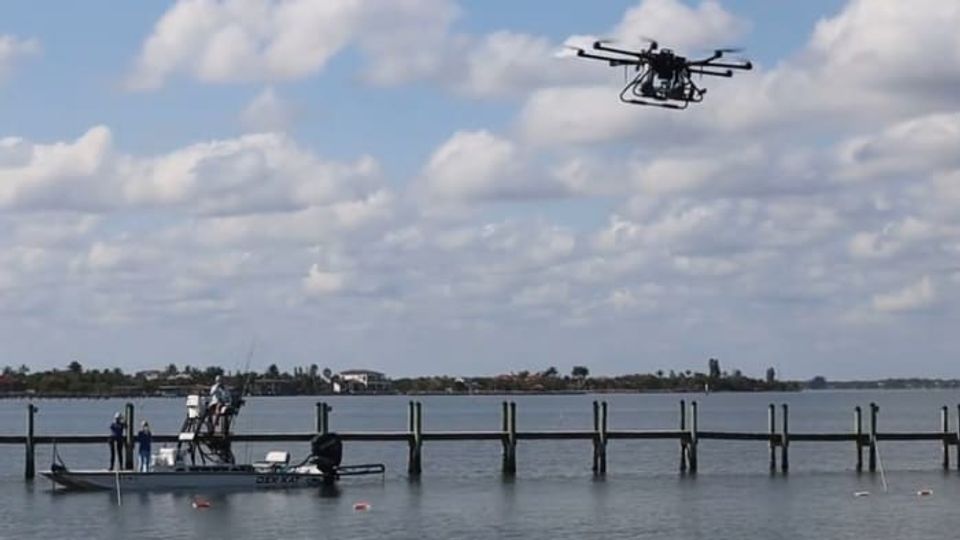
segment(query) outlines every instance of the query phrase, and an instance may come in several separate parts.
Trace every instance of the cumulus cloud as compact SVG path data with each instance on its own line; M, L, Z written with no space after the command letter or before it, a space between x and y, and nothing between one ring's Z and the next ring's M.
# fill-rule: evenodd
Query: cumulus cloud
M449 84L460 94L472 97L487 98L521 95L535 88L580 81L585 83L602 75L602 71L595 66L582 63L561 61L556 56L559 45L546 38L508 31L499 31L470 42L463 52L467 59L465 65L458 71L454 68L454 77Z
M702 1L695 8L676 0L645 0L637 5L627 10L622 19L615 28L611 35L628 44L642 44L644 39L656 39L663 43L663 46L673 48L679 51L690 51L702 48L728 47L749 28L749 23L724 9L718 2L711 0Z
M357 46L364 80L375 85L427 80L470 98L526 96L513 126L479 129L455 124L405 183L369 156L333 160L284 133L291 108L270 85L250 103L241 120L254 134L191 143L147 155L125 152L102 125L68 141L40 142L14 137L0 139L0 334L8 342L26 325L96 326L97 335L118 327L130 333L144 321L174 321L182 333L198 329L189 346L255 326L285 342L309 342L334 359L375 358L390 372L455 345L464 353L451 361L451 371L484 372L515 366L516 351L554 363L589 362L592 370L654 369L703 360L705 344L737 366L760 374L774 360L797 363L798 377L833 368L832 358L866 358L876 371L895 372L904 334L921 335L931 327L955 325L956 259L960 251L960 173L957 105L949 93L936 91L956 76L939 66L924 66L914 45L894 44L893 18L910 27L927 46L951 46L953 36L945 31L954 7L920 3L914 9L883 2L852 2L820 24L797 55L756 74L718 82L705 103L681 114L618 104L613 70L586 73L594 64L546 59L556 46L550 38L511 29L466 36L451 30L459 11L448 2L413 0L394 3L374 13L359 2L189 1L175 3L144 45L134 83L153 88L178 75L219 82L290 80L321 72L335 53ZM746 23L709 1L696 4L648 0L628 10L609 33L629 40L644 32L680 48L727 44L745 31ZM316 16L338 21L338 31L319 35L304 34ZM938 315L917 326L909 320L916 310ZM900 81L897 68L922 82ZM644 27L653 21L677 34Z
M250 81L279 82L299 79L320 73L334 56L352 45L362 51L365 64L360 68L366 81L380 85L395 85L421 80L430 80L466 97L485 99L520 95L538 87L575 82L585 83L605 73L601 67L581 62L558 61L555 55L562 45L542 36L501 29L482 36L455 32L452 25L462 12L451 0L407 0L385 3L338 0L320 3L303 0L280 2L273 0L180 0L164 14L142 46L127 84L133 89L148 90L162 86L170 77L180 73L211 84ZM660 33L684 46L696 47L712 39L731 39L742 32L747 25L710 0L692 9L675 0L645 0L627 13L612 32L629 40L651 29L652 20Z
M935 291L931 279L926 276L920 280L901 289L886 293L874 295L872 304L875 310L888 313L917 310L931 305L935 299Z
M294 120L295 112L292 106L278 96L273 87L268 87L258 94L240 113L240 123L246 130L254 132L278 132L287 131L291 126Z
M803 49L775 66L737 75L732 80L711 81L709 97L699 106L696 126L684 121L688 115L629 110L616 101L617 87L608 84L586 89L580 85L557 85L540 88L527 98L519 122L521 130L532 143L547 144L593 143L625 138L664 147L678 140L699 140L704 133L716 136L771 136L777 133L817 135L855 132L859 128L885 128L885 123L951 110L960 104L955 89L960 83L960 44L955 29L960 22L960 8L931 0L911 4L862 0L853 0L834 16L820 20ZM680 29L712 24L702 5L688 25L673 25ZM731 23L718 36L744 28L742 24ZM936 61L931 61L931 51L936 51ZM652 132L668 136L649 137Z
M0 81L3 81L15 62L23 57L39 53L40 47L39 41L35 39L24 39L9 35L0 35Z
M960 112L928 114L896 123L875 134L853 138L841 147L841 158L845 168L843 172L846 177L873 179L905 174L949 170L960 166L960 157L956 150L960 145Z
M935 225L913 217L907 217L901 221L885 224L880 232L861 232L854 235L850 242L850 252L854 257L872 259L881 259L896 255L911 244L940 236Z
M98 125L74 141L40 145L14 137L0 140L0 207L25 210L53 209L70 210L99 210L162 207L174 207L191 214L215 215L302 210L356 199L360 200L377 189L380 171L376 160L364 156L351 163L326 162L298 146L292 139L280 134L260 134L196 144L155 156L133 156L114 151L110 129Z
M111 158L112 137L109 128L98 126L91 129L74 141L49 144L35 144L20 138L0 138L0 207L11 209L18 208L66 208L85 209L98 208L112 203L115 196L115 178L101 175Z
M308 275L304 278L303 283L304 290L309 294L314 295L322 295L334 293L341 291L344 287L347 279L343 273L323 270L317 264L313 264L309 270Z
M456 133L433 152L422 173L422 188L430 200L455 202L474 200L519 199L530 197L557 196L561 191L559 184L545 177L539 172L526 164L526 159L513 142L486 131L476 131L461 131Z
M148 90L161 86L173 75L184 74L206 82L220 83L250 81L278 82L297 79L320 72L332 57L349 45L358 44L375 56L374 71L384 78L395 78L394 73L406 72L418 54L430 54L430 40L422 41L423 29L436 26L420 24L425 20L449 19L452 9L446 0L407 0L385 3L361 2L354 0L332 0L321 2L306 0L277 1L269 0L179 0L161 18L143 44L128 82L131 89Z

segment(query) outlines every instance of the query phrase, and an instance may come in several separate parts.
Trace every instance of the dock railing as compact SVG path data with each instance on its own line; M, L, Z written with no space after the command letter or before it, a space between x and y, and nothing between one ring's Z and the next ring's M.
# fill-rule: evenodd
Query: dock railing
M859 473L863 468L863 447L868 449L868 468L871 473L877 471L877 445L879 441L938 441L942 443L941 468L949 471L951 446L957 450L956 463L960 469L960 445L957 440L960 429L960 405L958 405L956 431L950 431L949 407L941 407L941 427L940 431L882 432L878 430L879 406L870 402L869 430L864 434L861 406L854 407L854 428L849 432L789 432L789 406L782 403L779 427L777 420L777 407L773 403L768 406L768 425L766 431L701 431L698 425L698 402L680 400L678 429L608 429L608 405L606 401L593 401L593 429L563 430L517 431L517 404L512 401L501 402L501 430L479 431L423 431L423 407L420 401L409 401L408 406L408 425L406 431L342 431L337 434L345 442L406 442L408 446L408 476L419 477L423 470L422 447L426 442L457 441L500 441L502 445L502 475L513 476L517 473L516 447L520 441L581 440L592 442L593 450L592 470L595 475L604 476L607 470L607 450L609 441L624 440L675 440L679 442L680 474L695 474L698 470L698 446L701 441L756 441L768 444L770 472L786 474L789 470L789 448L792 443L811 442L851 442L855 449L855 468ZM0 435L0 444L24 445L25 450L24 473L27 479L34 479L36 446L47 444L103 444L107 442L107 435L67 434L55 435L35 433L35 416L40 409L32 402L27 405L26 435ZM315 431L295 433L238 433L231 436L234 442L308 442L317 434L331 433L330 416L331 407L326 402L317 402L315 410ZM133 469L133 432L129 429L124 442L126 459L124 465L129 470ZM162 443L177 443L177 435L156 434L152 440ZM127 403L125 409L127 425L132 427L134 418L134 404Z

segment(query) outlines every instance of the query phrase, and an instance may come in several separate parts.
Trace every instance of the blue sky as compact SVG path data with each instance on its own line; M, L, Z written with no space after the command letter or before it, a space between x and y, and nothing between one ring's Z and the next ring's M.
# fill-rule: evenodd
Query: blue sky
M459 2L452 0L357 1L183 0L176 2L5 2L0 7L0 244L0 364L61 365L70 361L137 368L163 363L229 363L256 333L264 364L366 366L394 373L488 373L588 363L600 374L700 367L710 355L758 375L770 364L789 376L880 376L909 374L959 376L949 364L958 347L935 336L958 321L950 300L958 293L955 138L960 120L952 89L960 60L948 53L936 67L919 61L931 50L956 51L957 8L938 4L826 0L786 3L753 1ZM553 55L575 35L620 37L651 35L686 52L741 45L758 70L711 84L707 102L682 113L648 110L616 102L620 72Z
M42 43L42 52L35 61L24 63L4 86L0 113L9 132L41 141L72 138L94 124L106 124L115 130L119 146L130 152L162 152L189 141L232 136L241 132L236 113L264 87L261 83L205 85L181 78L153 92L127 92L121 87L144 37L168 7L167 2L117 3L98 0L84 3L38 2L6 2L0 8L5 33L36 38ZM333 60L323 74L274 85L279 94L296 104L300 116L292 129L298 139L331 157L346 158L369 152L397 167L398 172L410 176L435 146L456 129L504 129L512 120L519 105L516 100L471 101L452 96L426 84L371 88L357 82L357 55L348 50ZM495 1L463 3L453 28L479 36L502 29L547 36L558 42L575 33L600 33L616 24L622 13L636 2L610 1L599 3L570 2L553 4ZM752 60L771 65L796 52L805 42L813 22L838 10L843 2L822 0L773 6L763 1L726 2L724 6L751 22L751 30L731 45L747 47Z

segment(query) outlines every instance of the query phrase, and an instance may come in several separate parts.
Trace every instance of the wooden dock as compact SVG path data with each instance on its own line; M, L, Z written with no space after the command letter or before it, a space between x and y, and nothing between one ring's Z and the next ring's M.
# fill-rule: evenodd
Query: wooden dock
M949 407L941 407L941 430L930 432L882 432L878 430L879 408L874 402L869 405L868 422L864 431L863 411L859 406L854 409L853 429L849 432L811 433L789 431L789 409L786 403L778 407L771 403L768 408L768 430L755 432L701 431L698 425L698 403L680 400L678 414L679 421L676 429L648 430L608 430L608 406L606 401L593 401L593 429L572 430L517 431L517 403L504 401L502 405L500 430L487 431L423 431L422 404L416 400L408 403L408 423L406 431L337 432L341 439L348 442L405 442L408 446L408 475L415 478L422 473L422 445L426 442L457 441L500 441L502 446L502 474L513 477L517 470L516 448L519 441L542 440L581 440L593 442L592 469L595 475L606 475L608 442L618 440L676 440L679 444L679 471L684 474L695 474L698 469L698 448L701 441L756 441L768 444L770 472L786 474L789 470L789 448L793 442L848 442L854 447L855 469L859 472L864 469L863 452L867 450L867 468L870 473L877 471L877 445L879 441L938 441L942 443L941 468L949 471L951 445L957 450L956 463L960 469L960 445L957 440L960 429L960 405L957 406L957 423L955 431L950 431ZM105 444L108 436L79 434L41 435L35 434L35 418L38 408L31 402L27 407L26 434L21 436L0 435L0 444L24 445L25 451L25 477L31 480L35 475L35 448L42 444ZM330 408L325 402L317 402L315 409L315 431L300 433L260 433L234 434L231 439L238 442L308 442L317 434L330 433ZM133 430L127 429L125 442L124 466L132 471L134 450ZM134 406L129 402L125 408L126 426L134 426ZM153 436L154 441L162 443L177 442L177 435L158 435Z

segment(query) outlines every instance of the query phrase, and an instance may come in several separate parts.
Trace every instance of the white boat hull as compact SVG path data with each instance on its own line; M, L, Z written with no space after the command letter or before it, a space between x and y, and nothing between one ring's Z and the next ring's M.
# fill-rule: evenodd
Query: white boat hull
M181 490L200 489L254 490L269 489L287 489L317 487L324 485L326 476L318 471L297 471L267 472L251 470L233 471L171 471L145 472L93 470L60 470L40 473L65 488L77 490L116 490L118 482L121 491Z

